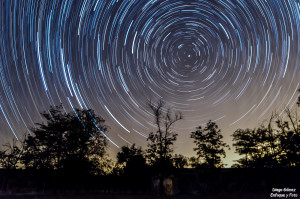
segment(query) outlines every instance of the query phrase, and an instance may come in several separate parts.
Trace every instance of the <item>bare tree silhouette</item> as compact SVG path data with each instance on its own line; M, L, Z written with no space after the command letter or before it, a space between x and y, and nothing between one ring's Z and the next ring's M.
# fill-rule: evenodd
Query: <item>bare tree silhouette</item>
M289 120L285 121L281 118L278 118L276 122L279 129L279 133L280 151L280 165L283 167L300 167L300 144L299 146L300 140L300 121L298 117L298 113L297 110L292 114L291 110L287 108L285 110L286 115L288 119ZM300 98L298 98L298 105L299 107L299 102Z
M172 117L171 108L165 109L165 102L159 100L155 105L149 100L149 105L154 115L155 120L155 124L157 127L157 131L150 133L147 139L148 143L147 155L151 165L157 164L161 166L167 162L170 162L171 158L171 154L173 151L173 147L174 143L177 139L178 134L172 131L172 128L176 122L182 119L182 114L176 111Z

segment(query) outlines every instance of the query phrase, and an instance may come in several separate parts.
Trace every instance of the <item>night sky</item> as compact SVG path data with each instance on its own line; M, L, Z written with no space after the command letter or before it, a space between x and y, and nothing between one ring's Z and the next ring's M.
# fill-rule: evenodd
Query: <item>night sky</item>
M197 126L202 125L211 120L217 121L226 142L231 145L231 134L238 128L257 127L268 119L273 111L281 112L285 106L294 107L297 99L300 77L300 0L257 0L249 1L197 0L187 1L151 0L59 1L2 1L0 3L0 131L0 143L4 143L14 138L22 139L37 122L41 122L40 112L49 109L50 105L63 104L65 110L69 112L74 108L92 108L105 119L107 124L111 127L107 135L110 140L109 152L115 155L121 146L135 143L145 149L147 134L154 129L154 119L147 105L147 99L157 100L162 98L172 110L182 112L184 119L176 123L174 130L179 134L175 147L175 152L188 156L195 155L190 134ZM237 159L233 148L228 152L224 163L232 164L232 160Z

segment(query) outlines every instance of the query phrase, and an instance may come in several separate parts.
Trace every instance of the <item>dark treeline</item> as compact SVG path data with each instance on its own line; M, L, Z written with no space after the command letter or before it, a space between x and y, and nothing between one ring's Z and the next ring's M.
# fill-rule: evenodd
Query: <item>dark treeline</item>
M32 174L38 183L41 190L47 187L56 187L79 186L97 186L103 190L113 188L119 190L123 188L133 187L137 190L145 191L145 187L153 187L153 182L158 181L158 192L162 193L164 180L181 169L188 168L204 169L213 168L222 168L226 166L222 161L226 154L225 149L230 147L223 141L223 137L217 123L209 120L206 126L198 126L190 136L194 141L193 149L196 153L196 157L186 157L180 154L173 154L174 147L178 134L172 130L176 122L183 119L182 114L178 112L173 113L170 108L166 107L164 101L160 100L155 103L149 100L149 105L154 117L154 122L157 128L155 132L150 132L147 139L148 147L144 150L134 144L130 146L122 146L114 162L106 152L108 140L106 135L110 131L104 119L96 114L93 110L86 110L76 109L72 112L66 113L61 106L52 107L41 114L45 120L32 128L30 134L25 135L24 139L20 141L13 140L3 145L0 151L0 166L2 175L1 188L4 192L8 187L8 176L26 171L26 175ZM287 120L284 120L277 115L272 115L267 125L252 129L239 129L233 132L233 149L241 156L231 168L300 168L300 128L296 110L294 114L287 108L285 112ZM114 185L117 180L119 188Z

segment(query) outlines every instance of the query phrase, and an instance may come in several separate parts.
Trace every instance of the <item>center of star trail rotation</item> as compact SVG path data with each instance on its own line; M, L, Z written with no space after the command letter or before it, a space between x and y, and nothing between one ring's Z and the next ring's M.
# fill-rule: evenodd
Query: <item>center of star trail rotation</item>
M147 99L162 99L174 110L183 112L184 119L177 124L175 130L180 136L175 148L188 155L192 153L190 133L195 127L205 123L209 120L215 120L219 123L225 138L229 143L231 133L238 128L252 127L261 123L274 111L281 111L286 106L294 106L299 86L300 4L298 0L276 1L204 1L200 0L188 1L126 1L109 0L101 1L5 1L0 4L1 22L0 65L0 119L1 141L15 136L18 140L41 120L39 112L49 109L50 105L62 104L67 112L75 108L92 108L107 121L111 128L107 135L112 143L109 150L115 151L122 145L133 143L145 146L147 134L154 128L152 115L147 106Z

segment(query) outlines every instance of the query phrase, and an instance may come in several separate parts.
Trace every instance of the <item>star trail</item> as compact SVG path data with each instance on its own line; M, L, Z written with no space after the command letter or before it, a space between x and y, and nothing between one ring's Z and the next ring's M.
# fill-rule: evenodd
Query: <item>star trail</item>
M294 107L298 94L300 75L299 59L300 55L300 0L267 0L245 1L239 0L219 1L189 0L181 1L159 0L51 1L19 1L1 1L0 6L1 39L0 48L0 137L3 142L14 137L20 140L41 118L39 113L61 103L67 112L75 108L93 108L98 115L103 117L111 128L106 136L110 142L110 151L117 151L119 147L133 143L145 147L147 134L154 129L152 114L147 105L147 99L163 99L172 110L182 112L185 119L176 124L175 130L179 135L175 150L190 157L192 153L190 133L195 127L206 123L209 119L217 121L227 142L230 143L231 135L235 129L258 126L275 111L281 112L285 106ZM232 150L229 154L229 159L234 155Z

